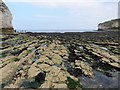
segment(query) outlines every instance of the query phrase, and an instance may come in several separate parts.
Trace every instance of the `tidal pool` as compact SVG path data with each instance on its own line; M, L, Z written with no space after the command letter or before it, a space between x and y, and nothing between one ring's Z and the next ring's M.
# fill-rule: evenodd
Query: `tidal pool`
M111 72L113 73L113 77L109 77L105 75L101 72L97 71L94 71L94 77L90 79L90 78L84 76L80 76L79 79L81 83L82 83L84 88L117 88L119 87L118 83L119 85L119 79L118 78L120 74L120 72Z

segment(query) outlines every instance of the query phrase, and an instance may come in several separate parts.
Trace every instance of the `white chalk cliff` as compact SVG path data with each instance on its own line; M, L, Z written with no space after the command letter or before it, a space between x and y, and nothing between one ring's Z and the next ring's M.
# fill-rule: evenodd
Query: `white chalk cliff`
M108 21L107 21L99 24L98 26L98 30L116 30L120 29L120 19L116 19Z
M2 30L2 32L9 32L13 31L12 20L12 15L9 9L2 0L0 0L0 30Z

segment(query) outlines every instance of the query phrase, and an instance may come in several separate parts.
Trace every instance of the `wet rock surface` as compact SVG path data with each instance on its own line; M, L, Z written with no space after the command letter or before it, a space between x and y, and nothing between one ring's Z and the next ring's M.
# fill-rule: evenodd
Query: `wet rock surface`
M53 33L49 34L45 33L46 34L34 33L19 34L11 35L5 35L0 37L2 40L0 43L2 43L2 46L0 51L2 54L0 57L0 73L1 71L0 79L1 77L0 85L4 88L23 88L28 89L49 88L53 89L54 88L79 89L78 88L82 90L84 88L118 88L120 68L119 56L119 52L118 50L119 48L118 31L111 31L106 32L102 32L70 33L57 34Z

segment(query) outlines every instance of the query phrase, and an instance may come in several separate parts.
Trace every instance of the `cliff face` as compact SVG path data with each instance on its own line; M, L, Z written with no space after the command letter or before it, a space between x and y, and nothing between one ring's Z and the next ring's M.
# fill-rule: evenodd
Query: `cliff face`
M10 11L3 1L1 0L0 1L0 33L4 33L2 34L7 33L13 33L12 19L12 15Z
M102 23L101 22L98 26L98 30L107 30L116 29L120 29L120 19L115 19L113 20Z

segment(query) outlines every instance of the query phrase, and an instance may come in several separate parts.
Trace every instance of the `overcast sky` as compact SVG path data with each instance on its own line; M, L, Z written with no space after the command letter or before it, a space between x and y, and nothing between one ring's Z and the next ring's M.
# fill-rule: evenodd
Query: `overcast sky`
M15 29L20 30L25 30L35 32L42 32L46 31L51 32L59 32L74 31L93 30L97 29L97 25L102 22L109 20L114 19L118 17L118 1L120 0L3 0L9 8L13 15L13 25Z

